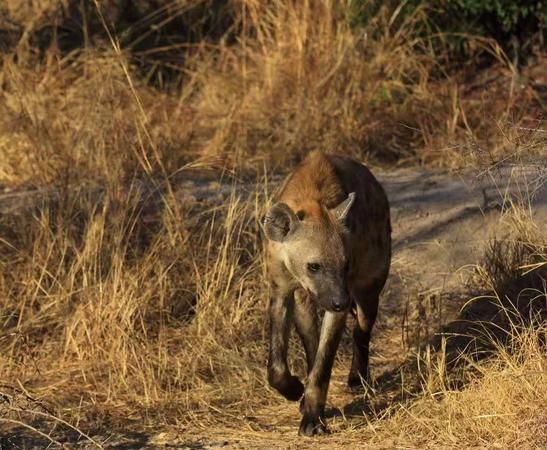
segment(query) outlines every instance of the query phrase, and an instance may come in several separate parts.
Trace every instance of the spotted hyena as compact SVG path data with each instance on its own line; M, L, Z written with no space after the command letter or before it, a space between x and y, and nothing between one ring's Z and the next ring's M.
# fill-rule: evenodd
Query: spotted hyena
M353 333L353 358L348 380L349 388L357 388L368 376L369 343L377 312L379 296L388 275L391 256L391 234L389 204L383 188L367 168L351 158L316 151L309 154L281 185L273 205L264 216L264 229L267 240L267 261L272 291L269 309L270 321L270 343L268 367L268 382L289 400L297 401L302 398L301 405L302 418L299 433L303 435L323 434L327 431L323 418L328 387L336 351L350 310L355 313L356 323ZM305 348L308 370L308 381L306 387L291 373L287 363L288 339L292 320ZM320 331L317 322L317 307L325 310Z

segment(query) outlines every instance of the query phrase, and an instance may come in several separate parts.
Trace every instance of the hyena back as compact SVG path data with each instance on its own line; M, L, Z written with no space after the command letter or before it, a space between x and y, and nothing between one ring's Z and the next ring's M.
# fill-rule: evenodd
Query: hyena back
M329 382L336 351L346 322L347 311L355 310L356 323L353 333L353 357L348 382L350 388L359 387L368 376L369 343L377 312L379 296L387 278L391 256L391 230L388 200L382 187L366 167L350 158L318 152L311 152L284 182L276 195L276 202L265 215L264 229L267 240L267 261L272 291L269 309L270 319L270 345L268 365L268 382L289 400L297 401L301 398L302 417L299 434L306 435L321 434L327 431L323 418ZM308 381L305 388L299 379L291 374L287 361L287 355L290 327L293 321L305 347L308 369ZM325 310L320 331L317 322L317 307Z

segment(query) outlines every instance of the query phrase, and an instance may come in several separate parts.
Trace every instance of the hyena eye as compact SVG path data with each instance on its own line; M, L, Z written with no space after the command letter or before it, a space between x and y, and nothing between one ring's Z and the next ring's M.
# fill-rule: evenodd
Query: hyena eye
M317 263L308 263L307 266L308 271L311 273L316 273L321 269L321 265Z

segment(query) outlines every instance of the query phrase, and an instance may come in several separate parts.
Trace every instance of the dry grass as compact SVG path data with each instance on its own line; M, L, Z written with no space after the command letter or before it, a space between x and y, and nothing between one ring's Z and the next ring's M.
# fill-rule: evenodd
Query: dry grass
M221 386L224 379L237 384L251 376L239 370L243 357L238 348L242 340L258 336L262 327L259 321L244 321L255 308L256 299L249 295L258 269L256 260L250 260L248 255L257 253L252 210L254 203L232 199L225 208L202 212L194 220L194 230L181 229L186 220L168 207L158 213L158 235L151 230L137 230L140 211L130 205L115 205L107 197L84 206L84 210L44 211L18 236L3 244L5 249L2 274L3 320L6 329L13 329L6 343L7 352L2 354L2 366L6 376L14 379L23 374L22 382L28 387L49 379L47 388L60 403L74 395L73 388L85 396L81 400L108 404L113 400L159 408L165 402L171 407L202 408L213 380ZM79 226L78 215L90 213ZM216 373L217 366L228 369L226 373ZM29 239L29 247L25 247L24 238Z
M55 17L55 2L36 2L33 8L17 9L18 2L8 2L6 17L25 24L19 44L2 56L0 118L0 183L44 182L62 179L105 179L117 182L138 172L170 175L186 163L198 160L239 170L260 171L265 160L271 167L288 165L311 148L340 149L359 157L387 162L423 162L454 167L466 164L471 156L480 161L495 161L513 153L541 154L539 94L514 73L496 43L478 39L474 44L497 56L499 63L491 70L477 74L473 65L457 73L447 75L439 61L444 59L442 36L427 33L427 12L419 9L411 16L399 17L401 9L382 8L366 29L352 32L345 17L349 12L332 2L304 3L295 8L289 1L264 4L248 1L232 7L238 35L214 45L194 44L189 52L180 54L181 88L168 94L146 86L139 72L131 45L119 49L116 36L66 54L54 46L44 50L42 58L29 48L28 37L41 30L49 17ZM192 9L193 2L181 2L179 14Z
M512 336L513 344L510 350L499 348L497 357L487 364L475 366L479 374L461 391L444 388L428 393L425 398L414 403L411 407L403 409L393 420L393 429L397 430L409 446L425 448L540 448L547 443L547 419L543 406L547 399L545 389L545 367L546 361L543 341L545 337L545 327L537 330L528 330Z
M22 386L59 412L46 411L46 420L35 424L41 407L9 401L1 419L10 425L27 424L41 432L68 427L59 424L55 414L104 436L104 425L115 431L120 425L156 431L174 427L179 432L163 438L169 442L207 435L212 441L235 440L244 448L248 445L301 448L309 443L296 441L297 409L274 393L264 382L265 328L263 321L266 297L260 264L255 219L260 197L245 198L230 197L223 208L202 211L189 230L178 230L166 210L161 213L161 233L149 241L136 244L130 232L137 214L130 206L121 214L96 200L94 215L86 220L82 236L69 235L74 222L72 213L68 223L48 210L3 246L1 282L3 333L1 362L5 392L20 392ZM334 448L366 442L370 448L482 448L489 446L508 448L540 448L547 438L544 404L547 399L546 382L545 321L529 321L501 297L497 297L505 318L502 338L486 326L481 339L494 342L494 355L485 362L475 362L472 354L461 356L458 371L448 366L446 348L424 350L417 357L417 372L409 375L408 381L400 380L396 389L406 393L401 398L381 389L371 400L351 400L357 407L332 420L333 437L310 445ZM484 275L489 283L499 282L499 267L516 270L514 256L494 243L485 261ZM336 380L329 401L342 408L350 399ZM519 283L519 289L532 288L536 304L545 311L546 291ZM342 353L334 379L343 381L349 363L348 354ZM532 253L545 263L545 242L536 241ZM292 364L303 368L301 351ZM418 388L409 380L418 375ZM516 214L511 220L523 219Z
M139 78L130 50L117 48L116 41L66 54L52 47L40 58L25 41L0 56L0 185L10 192L25 186L37 189L26 206L0 215L0 368L5 392L28 392L54 409L37 423L38 408L32 403L21 407L14 404L15 393L0 398L8 408L0 412L0 421L11 425L26 424L47 433L61 419L83 429L174 429L186 436L221 436L240 440L243 445L300 447L294 436L297 413L268 387L264 375L266 328L263 318L267 297L258 220L271 185L262 168L284 170L310 148L335 149L379 163L425 163L459 168L472 157L489 163L508 157L539 154L546 148L539 122L532 122L536 101L528 88L516 91L515 78L495 43L477 41L500 55L497 70L505 82L489 84L477 78L467 88L459 86L460 74L444 74L434 37L422 33L428 17L423 9L398 21L397 13L383 8L362 33L352 32L345 19L346 10L333 2L241 2L232 5L238 26L235 42L197 45L186 56L182 88L160 91ZM450 378L442 349L419 356L423 389L398 399L379 394L364 418L334 418L335 436L311 445L350 446L366 442L373 448L487 448L539 448L545 435L547 391L544 325L509 326L509 345L499 346L490 361L465 365L465 389ZM483 274L502 301L521 265L546 264L545 243L540 233L520 232L531 220L520 218L508 227L519 232L518 245L493 243ZM7 0L7 17L26 22L28 33L57 7L55 1L36 2L20 11L15 0ZM211 167L231 170L222 176L233 184L211 181L201 202L179 186ZM234 173L258 173L256 183L241 183ZM334 386L333 402L340 405L348 399ZM291 363L303 370L303 353L298 352ZM340 366L348 366L347 355L341 354ZM489 95L474 94L485 85ZM536 291L540 302L546 292Z

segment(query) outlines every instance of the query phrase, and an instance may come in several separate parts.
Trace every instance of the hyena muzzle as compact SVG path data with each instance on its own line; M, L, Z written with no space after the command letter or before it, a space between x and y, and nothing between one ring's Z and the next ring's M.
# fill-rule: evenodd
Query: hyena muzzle
M324 434L327 430L323 417L329 382L336 351L345 325L348 311L353 310L356 318L353 334L353 357L348 382L349 388L358 388L368 376L369 343L377 312L379 296L388 275L391 256L391 232L389 206L384 190L368 169L358 162L346 157L318 152L311 152L280 187L273 206L267 212L264 219L264 231L267 238L267 260L272 292L269 309L270 321L270 344L268 366L268 382L288 400L301 400L300 409L302 414L299 435ZM290 327L293 321L306 351L308 378L306 387L291 373L287 363L287 356ZM319 331L317 308L325 310L321 327Z

